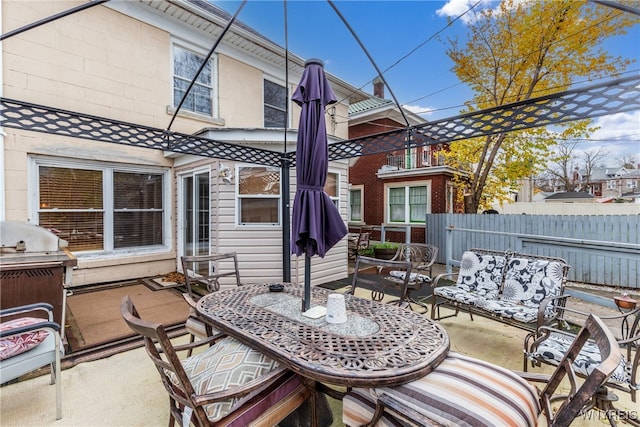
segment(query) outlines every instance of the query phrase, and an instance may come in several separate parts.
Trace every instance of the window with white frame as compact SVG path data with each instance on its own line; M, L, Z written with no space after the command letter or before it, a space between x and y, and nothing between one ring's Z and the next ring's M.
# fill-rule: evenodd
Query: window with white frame
M389 187L387 195L388 205L388 222L409 223L424 223L428 209L428 189L427 185L411 185L400 187Z
M177 108L181 100L197 72L200 68L206 58L174 44L173 51L173 105ZM208 60L206 64L197 78L182 106L181 109L208 116L213 116L213 105L214 101L213 90L213 71L212 60Z
M626 179L626 188L628 189L632 189L637 188L637 180L633 179Z
M327 175L326 181L324 189L325 193L330 197L336 207L339 208L339 174L330 172Z
M287 92L285 87L265 79L264 82L264 126L267 128L286 128L287 126L286 108L287 96Z
M364 221L363 216L363 188L352 188L349 192L349 220L355 222L360 222Z
M157 168L146 170L121 167L117 165L60 163L38 160L36 164L38 192L37 223L41 226L52 230L60 237L68 241L68 247L71 252L96 251L108 252L122 250L159 248L165 245L167 217L165 189L168 171Z
M261 166L239 166L237 175L238 179L237 192L237 208L238 210L237 221L239 225L280 225L280 170L277 168Z
M608 180L607 183L607 189L610 190L615 190L617 188L616 181L617 180Z

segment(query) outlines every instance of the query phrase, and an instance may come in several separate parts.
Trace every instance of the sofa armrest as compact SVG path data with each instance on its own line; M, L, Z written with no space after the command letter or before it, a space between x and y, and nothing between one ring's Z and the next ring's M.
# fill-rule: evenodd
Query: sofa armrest
M441 286L451 286L455 285L458 273L441 273L434 278L430 284L431 288L434 289Z

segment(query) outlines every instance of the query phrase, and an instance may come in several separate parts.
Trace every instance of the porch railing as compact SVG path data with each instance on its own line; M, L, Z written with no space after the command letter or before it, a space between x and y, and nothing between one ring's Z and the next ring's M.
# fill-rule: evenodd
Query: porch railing
M444 156L436 152L426 151L422 151L418 152L414 152L401 154L391 154L386 157L386 165L400 169L412 169L437 166L444 166L446 163Z

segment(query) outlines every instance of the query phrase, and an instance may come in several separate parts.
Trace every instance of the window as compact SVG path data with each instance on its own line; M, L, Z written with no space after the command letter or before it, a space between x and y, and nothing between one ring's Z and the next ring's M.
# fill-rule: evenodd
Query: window
M279 225L280 221L280 171L278 168L266 167L239 167L238 175L238 221L239 225L249 225L253 224L266 225Z
M426 184L418 186L394 187L388 188L388 222L417 223L424 223L426 215L428 211L428 192Z
M336 207L339 208L339 189L338 191L339 183L339 173L334 173L328 172L327 177L324 189L325 193L330 197Z
M264 80L264 126L267 128L285 128L287 124L286 109L287 95L286 88L268 80Z
M37 221L40 226L54 230L60 237L68 241L70 250L74 252L91 251L110 251L122 249L159 247L163 245L166 234L165 184L166 179L164 171L134 171L110 166L90 165L62 165L40 161L37 166L38 180L38 195Z
M205 58L177 46L174 46L173 97L173 105L177 108L181 100ZM192 112L209 116L213 116L213 76L212 61L209 60L196 80L180 110L187 110Z
M362 188L355 188L350 190L349 195L349 220L354 222L359 221L363 221L363 217L362 215L363 211L362 206L362 195L363 193Z
M633 179L626 179L626 188L629 189L637 188L637 181Z
M616 180L608 180L607 183L607 189L611 190L615 190L617 188L616 184Z

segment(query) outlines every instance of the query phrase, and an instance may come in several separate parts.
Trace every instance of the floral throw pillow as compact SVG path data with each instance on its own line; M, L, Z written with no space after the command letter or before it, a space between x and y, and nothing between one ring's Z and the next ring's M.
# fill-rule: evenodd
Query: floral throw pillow
M18 335L0 338L0 361L27 351L35 347L45 340L48 335L47 330L38 330L36 331L28 332ZM1 323L0 324L0 331L9 331L17 328L45 322L46 320L42 318L24 317Z

